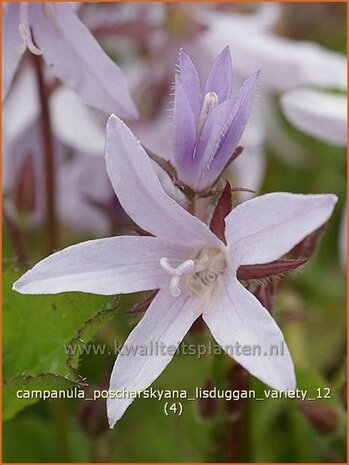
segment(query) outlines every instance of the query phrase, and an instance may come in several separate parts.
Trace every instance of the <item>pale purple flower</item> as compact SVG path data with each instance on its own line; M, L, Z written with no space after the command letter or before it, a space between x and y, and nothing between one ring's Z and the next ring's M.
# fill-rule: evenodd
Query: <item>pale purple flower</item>
M71 148L79 152L94 156L98 155L103 159L103 154L105 142L105 125L109 115L100 112L88 105L75 93L65 86L62 86L53 92L50 98L50 105L52 124L52 131L60 140Z
M288 90L300 85L305 85L328 88L347 89L346 58L344 54L332 51L321 46L315 42L295 40L283 37L274 32L281 18L281 9L279 5L261 4L255 14L240 15L236 13L213 11L207 12L202 9L201 18L207 25L207 29L199 38L200 45L211 57L215 56L222 47L228 44L234 57L236 73L240 76L247 76L260 67L263 71L263 87L270 92L278 92Z
M230 161L246 126L251 109L257 80L259 72L255 73L244 82L237 96L232 97L232 66L229 48L227 46L215 61L208 76L204 90L202 91L198 75L194 65L188 56L181 50L179 56L179 72L176 76L175 85L174 116L174 150L178 179L196 192L207 191L217 180Z
M3 171L2 178L3 182L4 204L8 213L14 222L20 220L20 225L30 228L36 226L42 222L45 216L45 180L44 167L42 161L44 157L43 154L42 141L39 121L37 119L27 126L23 125L23 128L13 126L9 136L3 138ZM64 159L64 151L61 143L58 139L53 138L55 153L55 170L58 171ZM23 209L23 205L31 205L31 209L25 208L25 222L21 214Z
M110 380L110 390L144 390L156 379L172 359L173 347L177 347L196 319L201 315L217 341L224 349L235 344L259 344L263 354L268 352L270 345L284 345L284 352L278 356L260 356L234 355L235 360L261 380L276 389L293 389L296 383L293 364L281 332L269 313L261 304L236 278L237 270L242 265L269 263L283 256L304 238L328 220L336 202L335 195L308 195L281 193L267 194L245 202L236 208L227 216L225 234L227 245L217 238L205 224L182 208L164 192L151 163L142 147L127 127L113 114L107 124L106 159L108 176L124 209L138 226L151 233L154 237L122 236L85 242L56 253L43 260L22 276L13 287L17 292L31 294L45 294L78 291L110 295L160 289L145 315L126 341L125 346L135 349L127 355L118 355ZM133 400L128 398L118 399L108 399L108 416L112 428ZM148 351L147 356L136 350L140 345L149 347L150 343L163 345L169 350L159 353Z
M286 116L295 127L309 135L325 142L341 147L347 146L347 96L342 94L335 94L323 91L306 88L300 88L286 92L281 98L281 106ZM339 257L339 261L343 269L346 269L347 253L347 213L345 207L340 224L338 243Z
M120 206L114 193L105 169L105 161L103 156L95 155L88 155L85 153L75 152L71 159L61 164L57 174L58 185L57 206L58 215L62 223L68 226L74 231L99 237L109 235L116 229L119 231L126 227L130 227L130 221Z
M137 117L137 111L128 90L126 80L121 70L106 54L83 23L79 19L72 4L66 3L35 3L21 2L19 3L7 3L5 8L3 22L3 99L6 96L23 53L28 49L31 53L42 56L49 68L60 80L64 82L93 106L109 113L115 112L126 118L133 118Z

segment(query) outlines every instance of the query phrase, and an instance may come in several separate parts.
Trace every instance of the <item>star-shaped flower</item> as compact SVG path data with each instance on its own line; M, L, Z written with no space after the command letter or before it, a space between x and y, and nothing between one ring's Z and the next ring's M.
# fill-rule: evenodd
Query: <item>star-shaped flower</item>
M88 102L95 107L109 113L114 112L125 118L135 118L138 113L129 93L125 77L120 69L106 54L83 23L79 19L72 4L68 3L31 3L25 2L15 3L11 2L6 4L4 12L3 25L3 98L6 97L22 55L27 50L36 55L41 55L54 74Z
M281 332L269 313L261 304L236 278L239 266L269 263L283 256L304 238L328 220L336 202L335 195L307 195L283 193L271 193L249 200L232 210L225 220L225 241L221 240L201 221L182 208L164 192L150 160L129 129L115 116L111 116L107 125L106 159L108 175L123 207L136 224L154 236L122 236L90 241L69 247L46 258L22 276L13 286L20 293L39 294L79 291L108 295L160 289L141 321L131 333L124 346L133 348L128 355L118 355L110 380L110 390L144 390L156 379L172 359L173 345L177 347L196 319L201 315L219 344L226 349L237 343L261 346L261 354L270 354L269 346L284 344L285 350L277 356L267 355L260 356L234 355L235 359L252 374L276 389L294 388L296 380L292 361ZM128 398L118 399L108 399L108 416L112 428L133 400ZM136 348L152 343L171 349L160 353L149 352L146 356Z

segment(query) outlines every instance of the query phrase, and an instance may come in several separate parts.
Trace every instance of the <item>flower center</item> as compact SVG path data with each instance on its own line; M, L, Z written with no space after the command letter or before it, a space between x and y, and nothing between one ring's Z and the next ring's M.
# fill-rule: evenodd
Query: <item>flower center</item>
M160 263L161 267L172 276L170 283L170 292L173 297L177 297L181 294L180 281L184 277L184 285L188 292L192 295L200 297L205 297L214 290L224 274L226 269L226 260L224 252L218 249L212 249L208 248L200 250L194 258L186 260L176 267L172 267L166 257L161 258Z
M19 47L16 52L17 55L22 55L27 49L35 55L40 55L43 53L41 49L36 46L33 41L29 22L29 9L28 2L20 2L20 10L19 17L20 23L18 26L18 31L19 35L22 40L22 44Z
M218 95L214 92L209 92L205 95L202 108L200 114L198 124L198 130L200 131L204 125L206 121L210 111L217 106L219 102Z

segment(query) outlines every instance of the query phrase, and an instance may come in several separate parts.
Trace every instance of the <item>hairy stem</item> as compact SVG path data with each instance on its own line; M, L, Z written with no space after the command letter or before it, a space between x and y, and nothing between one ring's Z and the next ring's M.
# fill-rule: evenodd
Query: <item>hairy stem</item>
M41 109L41 114L40 118L44 160L46 203L46 218L47 244L48 252L50 253L57 248L58 242L58 231L55 196L56 190L55 165L55 160L53 142L51 127L51 122L48 101L49 94L44 79L42 61L42 57L33 55L32 57L36 74L37 84Z

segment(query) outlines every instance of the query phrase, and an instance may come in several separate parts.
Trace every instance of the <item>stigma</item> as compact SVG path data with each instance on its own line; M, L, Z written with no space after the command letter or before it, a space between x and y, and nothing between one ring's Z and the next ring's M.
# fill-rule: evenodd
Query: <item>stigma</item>
M171 275L170 286L170 294L174 297L180 297L183 287L190 295L205 298L213 293L221 281L226 269L226 260L225 253L221 250L208 248L200 250L193 258L185 260L176 267L172 266L166 257L160 258L160 264L163 269Z
M185 275L192 272L195 267L194 261L190 259L185 261L175 268L170 265L169 261L166 257L160 258L160 264L162 268L172 276L170 283L170 292L173 297L179 297L181 294L181 290L179 286L181 278Z
M16 51L16 55L22 55L27 49L35 55L42 55L43 51L38 47L34 44L30 27L29 20L29 10L28 2L20 2L20 11L19 15L20 23L18 26L18 31L19 35L22 40L22 43Z

